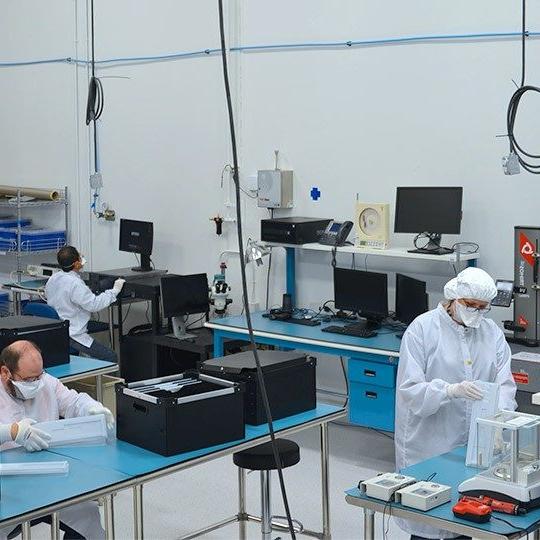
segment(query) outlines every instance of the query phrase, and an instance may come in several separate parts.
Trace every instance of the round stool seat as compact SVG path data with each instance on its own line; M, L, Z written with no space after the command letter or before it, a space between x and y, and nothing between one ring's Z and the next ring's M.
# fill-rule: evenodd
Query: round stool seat
M236 466L244 469L264 471L276 470L277 468L274 458L271 441L246 450L233 454L233 461ZM283 468L294 466L300 461L300 450L298 444L292 441L284 439L276 439L276 443L281 460Z

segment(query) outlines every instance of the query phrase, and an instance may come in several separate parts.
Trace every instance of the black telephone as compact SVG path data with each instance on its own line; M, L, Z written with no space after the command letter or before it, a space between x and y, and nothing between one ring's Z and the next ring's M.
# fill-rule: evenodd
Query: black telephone
M345 245L348 236L353 226L353 222L349 221L339 222L331 221L325 230L321 235L319 239L319 244L334 246L341 246Z

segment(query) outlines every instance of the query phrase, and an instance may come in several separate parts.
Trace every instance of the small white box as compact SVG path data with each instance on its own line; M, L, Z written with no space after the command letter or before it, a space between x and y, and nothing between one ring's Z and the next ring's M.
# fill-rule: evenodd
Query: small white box
M449 486L427 481L421 481L408 486L397 491L395 497L396 502L402 505L423 511L427 511L431 509L451 501L451 487Z
M257 176L257 199L258 207L265 208L293 208L293 170L285 170L275 169L273 170L259 170Z
M416 482L415 478L399 474L400 473L385 473L361 482L360 486L360 490L368 496L385 501L389 501L392 500L394 493L400 489Z

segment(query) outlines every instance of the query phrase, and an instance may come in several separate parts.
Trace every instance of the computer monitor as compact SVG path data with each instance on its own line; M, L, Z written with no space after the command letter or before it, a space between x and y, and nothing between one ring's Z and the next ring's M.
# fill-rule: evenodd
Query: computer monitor
M398 187L396 196L395 219L394 232L399 233L427 233L429 242L421 249L410 250L411 253L425 253L441 255L451 253L452 249L440 247L441 234L459 234L461 226L463 187Z
M403 323L408 325L417 317L428 310L428 296L426 292L426 283L422 281L397 273L396 276L396 319Z
M143 272L151 270L151 264L150 257L152 253L153 243L153 223L127 219L120 219L119 251L130 252L140 254L141 258L141 266L132 268L133 271Z
M193 274L191 275L164 275L160 280L161 297L163 316L167 318L171 318L173 329L173 336L179 339L184 339L195 338L195 335L186 333L186 316L192 314L207 313L209 310L209 298L208 279L206 274Z
M334 268L334 295L335 307L340 310L352 311L367 319L369 325L373 327L388 315L387 274L340 268Z

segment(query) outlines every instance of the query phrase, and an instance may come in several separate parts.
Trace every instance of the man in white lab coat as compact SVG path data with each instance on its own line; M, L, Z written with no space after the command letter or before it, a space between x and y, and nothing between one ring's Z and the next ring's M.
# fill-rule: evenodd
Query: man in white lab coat
M116 301L116 297L121 291L126 280L120 279L116 280L112 289L107 290L98 295L94 294L81 278L80 273L86 261L73 246L65 246L58 251L57 259L62 271L56 273L48 279L45 289L47 303L55 309L61 319L70 321L69 333L71 346L84 356L115 362L118 360L115 352L92 338L87 331L87 326L92 313L103 310Z
M397 381L395 434L396 466L398 470L451 450L468 442L472 401L482 399L482 392L473 381L496 382L500 384L499 408L512 410L516 408L515 396L516 388L511 371L511 353L502 331L492 320L484 318L497 291L493 279L480 268L467 268L446 284L444 291L446 302L440 303L437 308L419 316L408 328L401 343ZM398 520L401 528L410 533L412 539L424 538L441 539L457 537L450 532L436 529L410 521Z
M57 379L44 372L42 356L38 348L30 341L18 341L4 349L0 355L0 451L21 445L28 451L38 451L48 448L49 435L32 425L38 422L58 420L60 416L68 418L98 414L104 414L109 428L114 427L114 418L110 410L86 394L77 392L66 387ZM100 521L98 505L94 501L75 505L60 512L60 521L73 530L66 532L64 539L86 538L90 540L102 540L105 536ZM0 540L5 540L12 529L0 529Z

